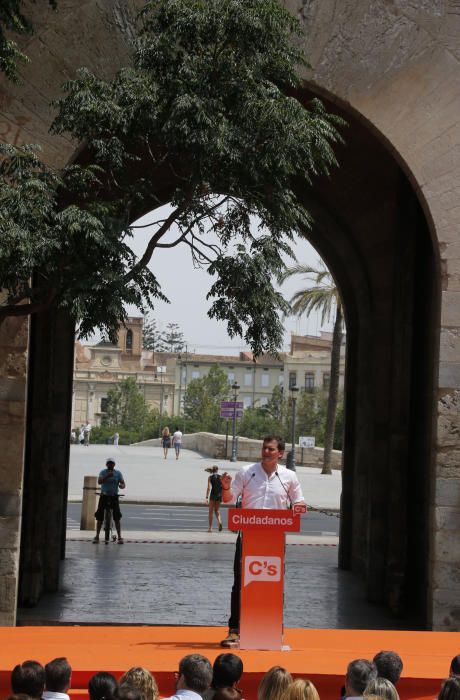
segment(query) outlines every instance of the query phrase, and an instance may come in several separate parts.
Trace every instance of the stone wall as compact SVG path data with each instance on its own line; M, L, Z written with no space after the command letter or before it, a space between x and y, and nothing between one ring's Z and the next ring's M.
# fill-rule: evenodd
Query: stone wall
M183 435L183 447L193 450L217 460L230 459L232 442L229 437L226 455L226 436L203 432L190 434ZM262 441L239 437L238 442L238 461L256 462L260 460ZM298 466L314 467L321 468L323 459L323 448L317 447L310 449L302 449L296 445L295 461ZM332 450L332 469L341 470L342 466L342 451ZM161 445L160 438L137 443L143 446Z

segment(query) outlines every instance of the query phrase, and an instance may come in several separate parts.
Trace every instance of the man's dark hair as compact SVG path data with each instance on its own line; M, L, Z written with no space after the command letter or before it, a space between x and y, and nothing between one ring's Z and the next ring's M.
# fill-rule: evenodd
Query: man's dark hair
M118 688L115 693L115 700L145 700L144 695L141 689L133 686L127 683L122 683Z
M271 442L272 441L276 441L277 443L278 449L281 453L285 451L285 441L283 438L276 435L269 435L263 438L263 443Z
M43 667L39 662L31 660L27 660L20 664L16 665L13 670L11 676L11 686L14 694L25 694L35 698L41 698L44 690L45 682L45 671Z
M239 681L243 672L243 662L239 657L232 653L222 653L216 657L213 667L212 687L216 689L231 686Z
M182 658L179 664L179 673L184 676L186 687L200 694L210 687L213 675L211 663L206 657L198 654L191 654Z
M374 656L373 661L377 668L378 676L385 678L390 681L395 685L399 681L403 667L403 663L401 658L395 651L384 651L382 650Z
M55 692L60 692L64 693L69 688L72 671L72 668L65 657L59 657L46 664L45 669L45 686L47 690Z
M116 679L112 674L105 672L98 672L89 680L88 689L90 700L102 700L103 697L106 700L113 700L118 686Z
M361 696L366 687L369 682L377 677L377 669L374 663L365 659L357 659L349 662L347 669L347 686L354 690L353 695Z
M450 675L460 675L460 654L453 657L453 658L451 662L450 669Z
M446 679L442 684L440 692L438 696L438 700L459 700L460 696L460 676L454 675Z

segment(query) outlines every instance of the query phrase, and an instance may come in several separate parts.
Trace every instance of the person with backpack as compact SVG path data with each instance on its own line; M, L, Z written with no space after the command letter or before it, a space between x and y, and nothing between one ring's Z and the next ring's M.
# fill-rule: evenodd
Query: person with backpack
M209 505L208 520L208 532L212 532L213 514L215 514L217 519L219 533L223 529L220 511L220 505L222 498L222 487L221 476L217 473L219 468L216 464L213 466L204 470L211 474L208 478L206 496L206 501Z

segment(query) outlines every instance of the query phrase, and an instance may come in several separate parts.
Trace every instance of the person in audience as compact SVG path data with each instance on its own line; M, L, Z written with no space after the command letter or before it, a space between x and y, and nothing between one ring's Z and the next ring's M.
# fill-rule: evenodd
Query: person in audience
M387 700L399 700L399 695L393 683L385 677L377 677L368 683L363 693L363 697L367 698L372 695L372 696L376 695Z
M318 692L311 680L299 678L292 681L283 696L283 700L320 700Z
M229 686L227 687L223 687L216 690L213 696L214 700L242 700L242 692L235 687Z
M366 659L357 659L352 661L348 664L345 682L345 698L361 698L365 689L369 682L377 677L377 669L374 663Z
M118 685L116 679L112 674L105 672L97 672L90 680L88 684L88 691L90 700L114 700Z
M460 676L454 675L446 679L443 683L440 692L438 696L438 700L460 700Z
M449 675L452 676L456 675L460 675L460 653L459 655L454 656L451 662L450 667Z
M43 700L69 700L69 696L67 692L69 690L71 682L72 668L65 657L58 657L45 665L45 690L43 694Z
M243 662L239 657L232 653L222 653L217 656L213 665L213 674L211 686L203 695L204 700L213 700L215 694L218 689L227 688L236 688L241 678L243 671Z
M20 664L16 665L13 670L11 676L11 686L13 694L25 694L32 698L40 699L43 695L45 684L45 670L39 662L32 660L27 660Z
M378 676L388 679L394 685L398 684L403 668L403 663L401 657L395 651L384 651L382 650L375 655L373 661L377 668Z
M179 670L175 673L176 681L176 693L170 697L176 700L202 700L203 693L209 688L211 683L213 674L211 664L207 658L199 654L191 654L182 658L179 664Z
M267 671L260 682L258 689L258 700L281 700L293 680L291 675L285 668L278 666L274 666Z
M145 700L158 700L159 694L157 683L150 671L142 667L134 667L130 669L121 677L119 682L120 686L126 684L139 689L143 694Z
M145 700L144 695L142 691L139 687L135 687L130 685L126 683L122 684L120 683L115 693L115 700Z

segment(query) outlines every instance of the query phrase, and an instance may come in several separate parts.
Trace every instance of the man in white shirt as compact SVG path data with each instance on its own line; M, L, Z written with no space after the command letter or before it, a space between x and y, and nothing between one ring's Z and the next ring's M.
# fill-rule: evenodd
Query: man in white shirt
M245 467L238 471L232 483L230 476L226 473L222 475L223 501L227 503L234 503L241 497L241 508L260 509L286 509L297 503L304 503L304 498L296 473L279 464L285 449L285 441L277 436L268 436L263 440L261 461ZM242 547L241 534L237 539L234 562L234 580L231 596L231 611L229 621L229 634L220 644L224 647L236 647L239 641L240 599L241 577L241 555Z
M70 687L71 681L72 668L65 657L59 657L49 662L45 667L45 690L42 696L43 700L69 700L68 691Z
M177 426L176 426L174 434L173 433L172 443L175 449L176 459L177 460L179 459L182 442L183 433L181 432Z
M203 700L202 695L210 686L212 679L212 667L210 661L205 657L199 654L191 654L182 658L179 664L179 671L175 673L176 681L176 691L174 695L163 700Z

